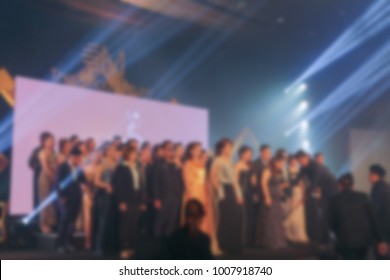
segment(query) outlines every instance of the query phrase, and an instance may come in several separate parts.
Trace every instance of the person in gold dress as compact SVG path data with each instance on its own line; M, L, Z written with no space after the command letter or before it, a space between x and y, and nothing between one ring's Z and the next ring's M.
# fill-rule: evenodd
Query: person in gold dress
M205 209L206 213L201 225L201 230L210 236L211 240L212 253L216 255L220 254L215 225L210 193L211 193L208 183L206 171L206 163L203 159L203 153L201 144L198 142L192 142L187 146L184 158L183 175L185 189L184 194L184 206L189 200L195 199L201 202Z

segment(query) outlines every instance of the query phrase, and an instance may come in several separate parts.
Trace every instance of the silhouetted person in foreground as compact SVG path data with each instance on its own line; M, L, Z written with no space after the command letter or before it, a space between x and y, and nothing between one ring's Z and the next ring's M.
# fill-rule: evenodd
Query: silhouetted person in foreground
M371 195L371 199L373 204L374 210L375 215L378 220L380 228L384 235L384 237L387 243L390 244L390 185L385 181L386 171L381 165L375 164L370 167L369 178L372 185ZM379 258L390 259L389 253L385 257L377 251L377 255Z
M213 259L211 252L210 245L211 244L209 236L202 232L200 228L205 214L204 208L200 201L192 199L187 202L185 209L185 226L173 233L169 240L169 258L176 260L209 260Z
M343 259L348 260L362 260L367 259L368 252L371 246L376 245L378 249L382 254L386 253L387 246L381 233L371 204L367 195L354 190L354 179L352 175L348 173L340 177L338 181L341 192L331 199L330 204L329 224L336 236L336 249Z

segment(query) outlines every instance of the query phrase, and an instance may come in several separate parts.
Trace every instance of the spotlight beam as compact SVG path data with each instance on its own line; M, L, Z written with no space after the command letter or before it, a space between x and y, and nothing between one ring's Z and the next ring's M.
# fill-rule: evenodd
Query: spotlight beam
M288 88L286 92L289 92L295 88L302 82L306 80L345 55L358 47L362 44L389 27L390 23L390 1L384 0L377 0L360 18L337 39L313 64Z

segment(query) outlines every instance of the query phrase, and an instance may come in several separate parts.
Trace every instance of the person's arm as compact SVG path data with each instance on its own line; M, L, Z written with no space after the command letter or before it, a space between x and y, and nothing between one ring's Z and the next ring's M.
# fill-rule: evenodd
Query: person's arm
M381 228L380 228L378 220L375 214L371 203L367 197L366 199L366 210L368 214L368 216L370 220L371 228L373 232L375 241L377 242L377 249L378 253L382 256L385 256L388 252L389 249L387 244L385 241L384 234Z
M191 189L191 185L193 181L191 177L191 168L189 165L189 163L185 163L182 170L183 170L183 174L184 192L185 199L188 194L190 189Z
M0 172L3 172L7 167L9 163L7 158L2 154L0 154Z
M269 169L265 169L262 176L261 187L265 200L266 205L269 206L272 204L272 199L269 192L269 188L268 183L270 179L271 175L271 173Z
M125 191L126 186L126 182L124 182L123 170L121 166L118 166L115 171L112 178L112 186L116 195L116 197L120 211L123 212L127 211L126 195Z
M217 192L218 199L221 200L225 197L224 196L222 189L222 186L219 179L219 174L221 166L215 162L212 165L210 176L210 181L212 186Z
M240 184L240 180L239 180L241 169L241 167L239 163L235 166L234 170L233 179L234 180L233 185L236 197L236 200L239 205L243 204L243 200L242 187Z

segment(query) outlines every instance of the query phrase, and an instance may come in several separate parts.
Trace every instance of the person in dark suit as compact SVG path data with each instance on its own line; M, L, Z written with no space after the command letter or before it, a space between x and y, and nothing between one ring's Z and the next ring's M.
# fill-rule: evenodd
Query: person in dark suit
M185 226L173 233L169 240L169 258L175 260L212 260L210 237L201 231L201 225L206 212L201 202L195 199L190 199L187 203L185 209Z
M180 219L180 215L182 204L184 188L183 178L176 165L174 162L174 147L172 141L165 141L162 145L162 147L164 158L155 165L153 172L153 192L154 204L156 211L156 216L155 233L158 238L168 238L175 230L179 228Z
M145 199L145 189L142 183L141 176L137 164L137 149L134 147L127 147L123 154L123 160L121 164L119 164L114 172L112 179L112 184L114 191L114 193L120 214L119 229L120 246L122 259L128 259L134 257L135 253L140 215L141 211L145 211L146 207L144 203Z
M350 260L362 260L367 259L367 253L372 245L378 244L378 250L383 250L382 247L386 246L378 224L371 204L368 197L363 193L354 191L354 177L349 173L340 177L338 181L341 192L333 197L330 202L329 209L329 224L336 237L336 249L343 259Z
M384 235L386 241L390 246L390 185L385 181L386 171L380 164L375 164L370 167L369 178L371 185L372 183L371 195L371 199L374 207L374 211L379 223L379 225ZM377 252L378 257L383 259L390 259L389 253L385 258L381 252Z
M265 225L265 217L264 212L267 208L264 201L264 195L262 191L262 179L264 171L266 170L271 160L272 156L272 152L271 148L268 144L264 144L260 146L260 154L258 159L253 163L252 168L251 184L255 186L255 190L253 193L253 204L254 214L253 221L257 221L253 227L252 235L257 237L254 241L254 245L257 247L262 247L262 242L264 233Z
M145 195L146 201L145 201L147 209L141 216L140 221L140 229L141 233L151 236L153 235L154 229L153 229L155 213L153 205L152 174L153 176L152 151L152 146L148 141L142 144L139 154L139 160L138 164L141 175L142 184L145 188Z
M43 146L45 140L52 134L46 131L40 134L40 142L39 146L35 148L29 158L28 163L29 166L33 172L33 204L34 208L38 206L39 204L39 191L38 193L39 187L38 182L41 170L42 169L39 158L39 154Z
M64 253L67 251L72 251L75 249L70 245L70 240L72 236L75 223L80 212L82 200L82 193L81 188L87 181L83 171L81 169L81 165L83 160L81 150L74 146L70 154L69 160L59 166L56 173L55 185L59 199L61 210L61 216L58 234L57 246L60 253Z
M337 193L338 189L338 185L336 179L325 166L321 165L316 162L304 151L299 151L296 156L301 166L300 179L306 180L308 181L308 185L306 189L305 200L305 213L307 233L311 242L316 245L328 245L330 239L327 215L328 211L327 210L329 199Z

